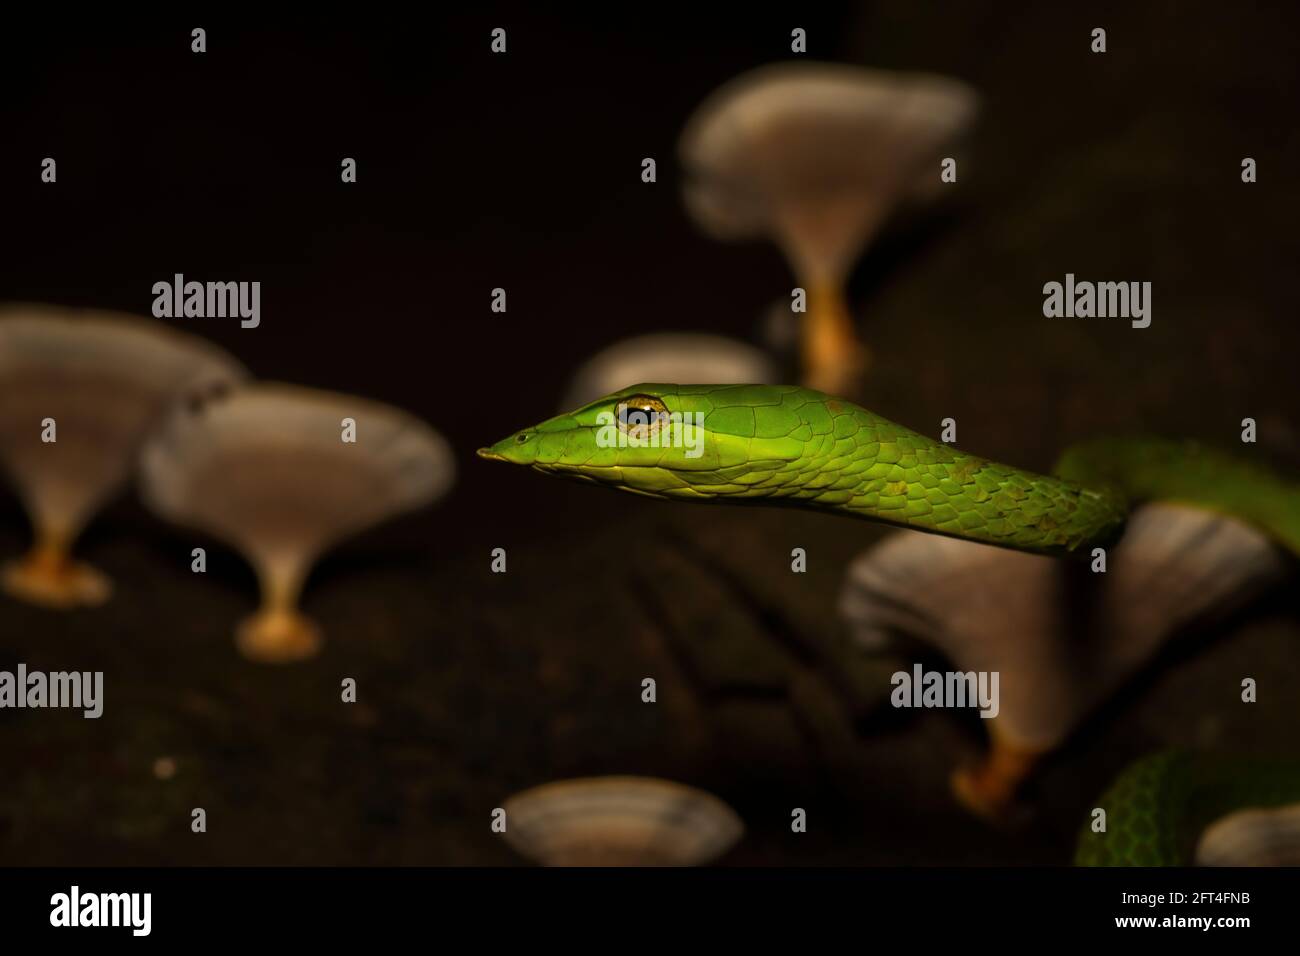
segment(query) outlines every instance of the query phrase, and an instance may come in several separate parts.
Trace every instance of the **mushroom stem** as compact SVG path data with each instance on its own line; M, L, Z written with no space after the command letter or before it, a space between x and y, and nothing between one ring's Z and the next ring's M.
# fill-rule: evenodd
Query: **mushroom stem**
M845 395L852 392L869 363L869 352L858 338L846 298L843 281L822 280L808 283L807 292L807 310L802 327L805 385L833 395Z
M97 606L107 601L112 591L111 583L104 575L89 565L75 561L70 556L71 536L38 529L33 546L21 559L6 563L0 573L0 582L5 592L16 598L45 607L65 609L81 606Z
M241 621L236 630L236 644L240 652L248 659L264 663L288 663L313 657L318 653L322 642L320 628L298 609L298 601L309 563L295 558L259 561L257 567L262 596L262 605L257 612Z
M953 792L958 801L974 814L987 820L995 820L1003 816L1024 781L1032 772L1041 758L1039 753L1013 746L994 737L988 752L975 767L960 769L954 772L952 779Z

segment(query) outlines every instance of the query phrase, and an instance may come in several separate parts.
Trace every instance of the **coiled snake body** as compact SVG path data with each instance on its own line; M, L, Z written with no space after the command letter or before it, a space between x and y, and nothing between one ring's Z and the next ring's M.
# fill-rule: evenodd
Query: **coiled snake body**
M1142 758L1124 770L1096 804L1107 813L1105 831L1096 829L1091 821L1080 834L1075 861L1086 866L1134 866L1189 865L1195 862L1240 865L1267 860L1295 865L1300 847L1300 764L1202 755L1168 750ZM1279 806L1288 808L1280 813L1266 812ZM1234 819L1233 813L1251 807Z

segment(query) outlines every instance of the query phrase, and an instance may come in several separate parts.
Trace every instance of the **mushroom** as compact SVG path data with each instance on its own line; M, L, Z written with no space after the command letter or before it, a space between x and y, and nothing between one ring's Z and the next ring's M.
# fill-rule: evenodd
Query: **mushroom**
M1244 605L1285 576L1284 557L1260 531L1232 519L1189 506L1164 503L1143 506L1133 515L1123 539L1110 552L1106 574L1092 574L1090 567L953 538L898 531L856 559L848 569L839 608L857 643L870 650L885 651L901 636L935 647L960 671L999 672L999 713L989 720L990 751L976 768L959 770L952 778L956 795L970 810L985 816L1000 815L1040 758L1061 744L1084 718L1152 658L1169 639L1192 624L1219 618Z
M682 384L770 384L778 381L775 366L760 349L742 342L716 335L692 333L658 333L635 337L618 342L602 351L582 365L574 376L562 407L566 412L633 384L660 381Z
M237 627L236 644L245 657L262 662L287 662L314 656L320 647L320 630L297 606L302 585L317 557L339 540L397 514L426 505L444 494L453 483L454 461L446 442L421 420L392 407L354 396L261 382L233 392L218 400L179 410L147 444L142 457L142 490L146 503L163 518L210 533L240 551L257 571L262 595L262 607Z
M942 153L971 125L978 104L975 92L959 80L926 74L894 73L838 64L780 64L754 70L728 82L697 108L682 133L678 149L686 172L685 202L695 221L712 237L725 240L769 237L782 249L808 299L802 341L806 385L837 395L848 391L867 364L867 351L857 338L844 289L853 263L893 210L904 200L927 201L939 191Z
M1300 866L1300 803L1273 808L1252 808L1235 811L1217 820L1201 833L1195 852L1195 864L1201 866Z
M126 482L143 439L177 400L228 386L246 376L243 368L224 351L196 336L180 333L154 321L116 313L33 304L0 307L0 461L15 485L34 529L34 545L25 557L0 568L0 585L9 595L48 607L63 608L104 603L111 594L111 582L101 572L70 557L73 543L100 507Z
M505 803L506 820L505 839L522 855L545 866L695 866L709 863L729 850L741 837L744 826L734 811L719 799L700 790L661 779L630 776L612 776L567 780L542 785L510 797Z

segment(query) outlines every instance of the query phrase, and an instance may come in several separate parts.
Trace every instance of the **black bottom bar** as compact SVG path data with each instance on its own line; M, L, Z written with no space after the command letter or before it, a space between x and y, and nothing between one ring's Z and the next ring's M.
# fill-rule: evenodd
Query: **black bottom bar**
M535 943L606 930L636 935L708 924L738 938L775 931L846 932L861 940L916 935L918 939L1073 939L1081 934L1176 939L1192 933L1228 941L1258 930L1273 934L1295 926L1295 870L1111 870L1029 869L793 870L279 869L40 869L0 871L0 909L6 942L38 936L76 940L81 945L129 939L145 926L144 899L102 894L148 894L148 937L170 941L239 942L282 939L298 943L408 937L440 946L466 934L487 941L518 933ZM119 926L71 927L75 885L77 923L117 920Z

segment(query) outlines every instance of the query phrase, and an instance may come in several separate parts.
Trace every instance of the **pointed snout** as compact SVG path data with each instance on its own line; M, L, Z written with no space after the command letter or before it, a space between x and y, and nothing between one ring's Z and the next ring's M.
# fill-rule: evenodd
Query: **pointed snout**
M478 449L477 453L480 458L522 465L530 465L536 461L538 449L537 432L530 429L518 432L488 447Z

